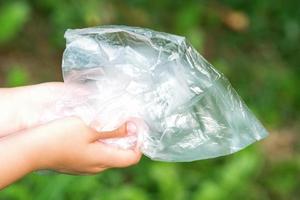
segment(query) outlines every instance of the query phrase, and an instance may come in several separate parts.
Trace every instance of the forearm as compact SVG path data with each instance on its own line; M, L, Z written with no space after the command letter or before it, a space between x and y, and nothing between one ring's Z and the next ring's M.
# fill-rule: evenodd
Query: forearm
M38 125L41 115L44 110L48 108L48 104L55 101L64 91L64 87L62 83L48 83L44 84L41 84L30 86L11 88L0 89L0 138L6 135Z
M44 169L56 169L57 166L56 163L62 163L66 161L56 162L59 157L65 153L64 145L66 140L66 138L58 136L60 135L58 134L67 135L68 140L76 128L76 123L80 122L84 128L86 126L78 119L75 120L70 120L54 121L37 127L11 134L0 139L0 190L10 184L16 181L32 171ZM67 130L75 126L74 130L70 131ZM70 155L71 158L74 155Z
M25 109L19 105L24 102L21 101L25 99L20 95L19 89L0 89L0 137L5 135L16 131L22 129L22 120L20 115L18 114L21 113Z
M35 145L35 141L31 134L21 133L17 134L11 135L10 136L0 139L0 190L8 185L36 169L36 151L37 145Z

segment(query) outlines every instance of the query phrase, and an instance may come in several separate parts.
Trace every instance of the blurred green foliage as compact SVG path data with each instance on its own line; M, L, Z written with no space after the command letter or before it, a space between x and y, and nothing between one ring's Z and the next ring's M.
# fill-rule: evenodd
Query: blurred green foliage
M24 2L13 2L6 4L0 8L0 25L1 29L0 34L0 44L8 41L12 39L17 36L17 35L24 25L24 23L28 20L29 16L29 9L30 7Z
M28 72L21 67L19 66L12 66L8 72L6 76L6 84L12 87L15 87L24 85L28 83L29 81Z
M225 74L249 106L270 130L284 130L283 133L271 135L264 145L255 145L231 156L189 163L161 163L144 158L139 165L126 169L115 169L96 176L73 176L48 173L33 173L0 193L0 199L10 200L25 199L91 199L124 200L173 199L177 200L190 199L194 200L235 199L260 199L264 200L275 199L300 199L300 162L299 147L300 95L300 45L300 1L295 0L285 1L277 0L273 1L263 0L242 1L230 0L216 1L192 0L188 1L178 0L75 0L21 0L19 1L0 1L0 83L4 86L16 86L48 80L57 80L60 73L59 65L65 42L62 34L68 28L77 28L107 24L121 24L145 27L186 36L193 45L219 70Z

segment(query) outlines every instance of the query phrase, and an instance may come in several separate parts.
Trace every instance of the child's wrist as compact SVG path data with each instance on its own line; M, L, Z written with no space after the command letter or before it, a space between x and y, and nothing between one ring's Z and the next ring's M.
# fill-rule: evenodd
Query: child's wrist
M39 130L33 129L32 131L32 129L21 134L20 132L23 142L24 156L26 160L28 173L39 170L46 169L48 166L47 156L48 148L44 140L43 139L42 134Z

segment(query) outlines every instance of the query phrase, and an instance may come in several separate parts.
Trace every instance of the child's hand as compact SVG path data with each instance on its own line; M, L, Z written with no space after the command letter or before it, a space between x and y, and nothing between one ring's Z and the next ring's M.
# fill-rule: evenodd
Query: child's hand
M126 167L135 164L139 161L141 154L138 149L128 150L119 149L102 143L98 140L101 139L111 137L121 137L126 136L130 131L133 135L135 131L135 126L131 121L125 124L115 131L109 132L104 132L100 133L93 130L88 127L80 120L76 118L66 118L66 119L53 122L30 131L31 139L36 140L32 154L35 161L35 169L53 169L62 172L80 174L90 174L97 173L109 168L116 167Z
M13 88L0 88L0 138L7 135L23 130L34 127L41 124L40 117L41 119L42 114L60 99L66 96L74 96L71 94L75 93L77 95L84 95L88 91L83 89L78 86L73 86L67 85L61 82L51 82L49 83L45 83L29 86L25 86Z
M112 137L121 137L126 135L130 132L135 132L135 126L130 122L111 132L107 132L99 133L89 128L79 119L71 117L60 120L54 121L45 125L23 131L16 134L12 134L1 139L0 142L0 189L4 187L30 172L42 169L50 169L65 173L80 174L94 174L110 168L126 167L137 163L141 159L141 154L137 147L132 150L125 150L112 147L97 141L100 139Z
M74 117L70 117L58 120L42 125L38 126L38 118L43 110L47 109L48 104L58 99L63 95L66 95L66 91L71 91L62 83L47 83L38 85L9 89L0 89L0 172L0 189L15 181L30 172L42 169L50 169L66 173L79 174L90 174L97 173L110 168L117 167L126 167L135 164L140 160L141 154L137 147L132 150L125 150L112 147L100 142L99 139L125 136L129 133L133 135L137 128L130 122L125 124L115 131L102 133L97 132L88 127L79 119ZM82 92L77 90L76 92Z

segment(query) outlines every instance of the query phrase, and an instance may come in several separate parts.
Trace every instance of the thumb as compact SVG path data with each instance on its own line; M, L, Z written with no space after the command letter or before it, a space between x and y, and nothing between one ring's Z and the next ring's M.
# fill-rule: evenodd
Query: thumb
M95 141L101 139L116 138L120 137L124 137L128 135L132 135L136 134L137 129L136 125L132 122L126 122L126 123L119 127L119 128L112 131L107 131L101 132L96 133L94 139Z

